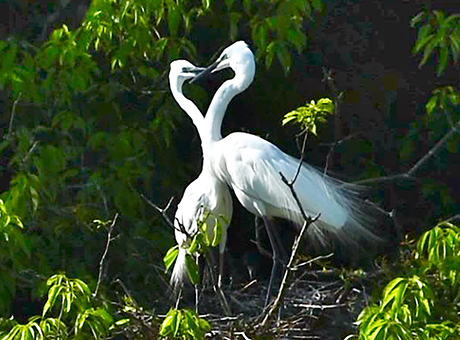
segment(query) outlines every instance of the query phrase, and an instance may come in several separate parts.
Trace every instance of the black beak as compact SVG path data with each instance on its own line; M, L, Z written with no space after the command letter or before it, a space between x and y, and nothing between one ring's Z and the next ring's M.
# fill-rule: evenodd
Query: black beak
M193 73L198 75L206 70L205 68L201 67L195 67L193 68L184 68L183 71L186 72Z
M205 77L213 71L218 65L220 61L221 60L218 60L212 64L199 73L193 78L190 81L190 83L193 83Z

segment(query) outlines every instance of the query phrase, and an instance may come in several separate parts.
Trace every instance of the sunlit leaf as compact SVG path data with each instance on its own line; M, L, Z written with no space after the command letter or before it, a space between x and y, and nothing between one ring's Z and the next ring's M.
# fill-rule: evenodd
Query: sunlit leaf
M195 261L194 257L187 253L186 258L186 263L187 273L191 283L194 285L196 285L200 283L200 279L199 268L196 262Z
M166 269L167 272L169 269L175 261L178 255L179 251L179 246L177 245L168 250L167 254L164 256L163 261L165 265Z

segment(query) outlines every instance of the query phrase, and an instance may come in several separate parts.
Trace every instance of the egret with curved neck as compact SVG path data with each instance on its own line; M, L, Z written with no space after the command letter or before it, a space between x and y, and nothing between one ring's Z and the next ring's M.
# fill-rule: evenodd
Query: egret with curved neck
M202 140L204 156L204 167L217 179L228 184L234 191L239 201L247 210L263 219L273 251L273 264L266 304L270 301L270 292L277 266L277 262L280 252L274 235L272 217L280 217L298 224L303 224L302 214L288 187L281 179L280 172L288 179L293 178L299 166L299 160L283 152L275 145L255 135L239 132L233 133L222 139L220 129L229 103L238 94L246 90L253 80L255 73L255 62L253 53L244 41L238 41L224 50L216 62L199 75L193 81L207 74L231 67L235 74L234 78L225 81L214 95L204 119ZM294 188L305 211L311 218L320 214L320 218L308 228L307 233L321 244L327 244L333 234L337 240L357 245L361 237L370 238L376 237L371 231L373 219L360 210L364 203L357 198L352 186L344 186L343 183L326 176L304 162L294 184Z
M174 220L176 241L179 246L179 251L171 278L171 283L177 291L187 277L186 260L187 249L191 241L192 236L198 231L198 221L206 221L211 233L217 218L223 226L221 242L219 246L219 270L218 287L222 286L223 257L227 236L227 230L232 216L233 208L231 196L227 184L213 176L203 167L202 172L185 190L182 199L178 205ZM171 63L169 77L171 91L176 101L192 120L198 131L200 138L203 139L204 117L195 104L183 95L182 88L185 81L194 77L201 70L186 60L176 60Z

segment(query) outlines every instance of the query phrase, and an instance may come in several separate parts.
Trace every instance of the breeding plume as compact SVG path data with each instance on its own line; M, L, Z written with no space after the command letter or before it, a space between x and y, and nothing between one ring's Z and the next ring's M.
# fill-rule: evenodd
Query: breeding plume
M270 290L276 270L279 252L273 231L272 217L280 217L299 224L304 222L299 208L288 187L281 179L280 172L289 180L293 178L299 165L299 160L283 152L275 145L255 135L239 132L233 133L222 139L221 132L221 125L229 103L236 95L244 91L252 83L255 73L255 62L253 54L244 41L239 41L224 50L217 61L196 77L193 81L207 74L230 67L236 75L222 84L212 99L204 120L202 136L202 144L204 156L204 168L208 169L212 177L228 184L235 193L240 203L250 212L263 219L273 251L273 264L266 304L269 299ZM304 162L294 186L304 211L312 217L320 214L319 219L309 227L307 233L321 244L327 244L331 235L347 243L359 242L362 236L372 237L372 218L360 211L364 202L357 199L354 188L324 175ZM241 114L251 114L249 111Z
M233 209L231 196L227 184L219 180L209 172L207 168L203 167L202 171L198 177L186 189L177 209L174 220L176 241L179 246L179 253L173 271L171 279L171 283L176 290L183 282L186 278L187 274L185 260L187 252L187 248L191 241L191 237L198 231L198 221L204 221L205 218L211 232L217 219L219 219L223 227L222 239L219 248L219 278L218 283L221 287L223 260L223 255L225 248L227 233L227 229L232 216ZM192 78L202 69L196 67L186 60L176 60L171 63L169 77L171 91L174 97L177 102L191 118L198 131L201 138L203 138L202 134L204 121L204 117L194 103L189 100L183 95L182 88L185 80Z

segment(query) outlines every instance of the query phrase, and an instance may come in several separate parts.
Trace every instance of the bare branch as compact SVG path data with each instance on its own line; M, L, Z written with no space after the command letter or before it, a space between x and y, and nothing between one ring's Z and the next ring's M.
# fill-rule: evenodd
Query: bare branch
M459 220L460 220L460 214L456 214L458 215L455 215L451 217L444 221L449 222Z
M331 156L332 156L336 147L340 145L344 142L349 140L361 134L359 131L358 133L356 133L348 135L341 139L332 143L325 144L325 145L329 145L329 149L328 153L326 157L326 163L325 165L323 174L326 176L329 165Z
M452 127L450 131L438 142L436 144L433 148L428 151L428 153L423 156L407 173L408 177L414 174L427 160L433 156L454 133L458 132L458 128L460 127L460 120L456 125Z
M9 140L11 138L12 134L13 123L15 115L16 109L16 107L21 97L22 93L23 92L20 92L16 100L14 101L11 114L9 125L8 132L5 138Z
M214 290L217 295L226 316L231 316L231 310L224 294L221 287L218 285L213 272L214 264L212 258L212 257L209 252L207 252L204 254L210 270L209 270L211 277L211 281L213 282L213 286Z
M318 219L320 215L318 214L315 218L311 218L305 219L301 230L296 238L295 238L290 258L283 277L278 294L268 311L264 316L260 326L265 327L268 321L280 308L288 287L288 282L289 282L293 272L295 259L296 259L299 248L300 243L307 228Z
M308 137L308 130L305 130L305 133L302 145L301 153L301 157L300 157L298 166L295 174L292 180L291 179L291 184L293 184L296 180L301 170L303 163L304 154L306 146L306 141Z
M300 242L303 238L303 236L308 227L317 220L320 216L320 214L313 218L309 217L305 212L297 195L293 187L295 178L289 182L284 175L280 172L281 177L283 182L288 186L299 208L303 218L304 222L300 232L295 239L292 249L290 258L285 271L283 277L278 294L270 308L264 312L263 318L261 324L260 322L260 327L265 327L268 321L280 308L288 287L288 282L289 282L293 272L294 262L297 256L299 248Z
M28 160L30 156L36 148L38 146L39 142L40 141L35 141L24 158L23 159L23 163L24 163Z
M114 218L109 228L107 239L107 241L105 249L100 261L99 266L99 271L97 283L96 288L93 294L93 297L96 297L98 293L100 285L102 280L104 268L104 264L106 257L108 253L109 247L112 240L111 236L118 217L118 213L116 213Z
M175 197L171 197L165 208L161 208L148 199L145 195L141 194L141 196L146 202L157 210L161 215L168 225L174 229L176 229L173 222L170 219L166 212L170 207L174 198Z
M447 141L452 136L459 131L460 125L460 121L458 121L456 125L452 127L448 133L440 140L419 160L406 172L398 174L387 176L362 180L354 182L353 184L366 184L382 182L392 181L396 179L413 179L414 174L419 170L422 165L428 161Z

